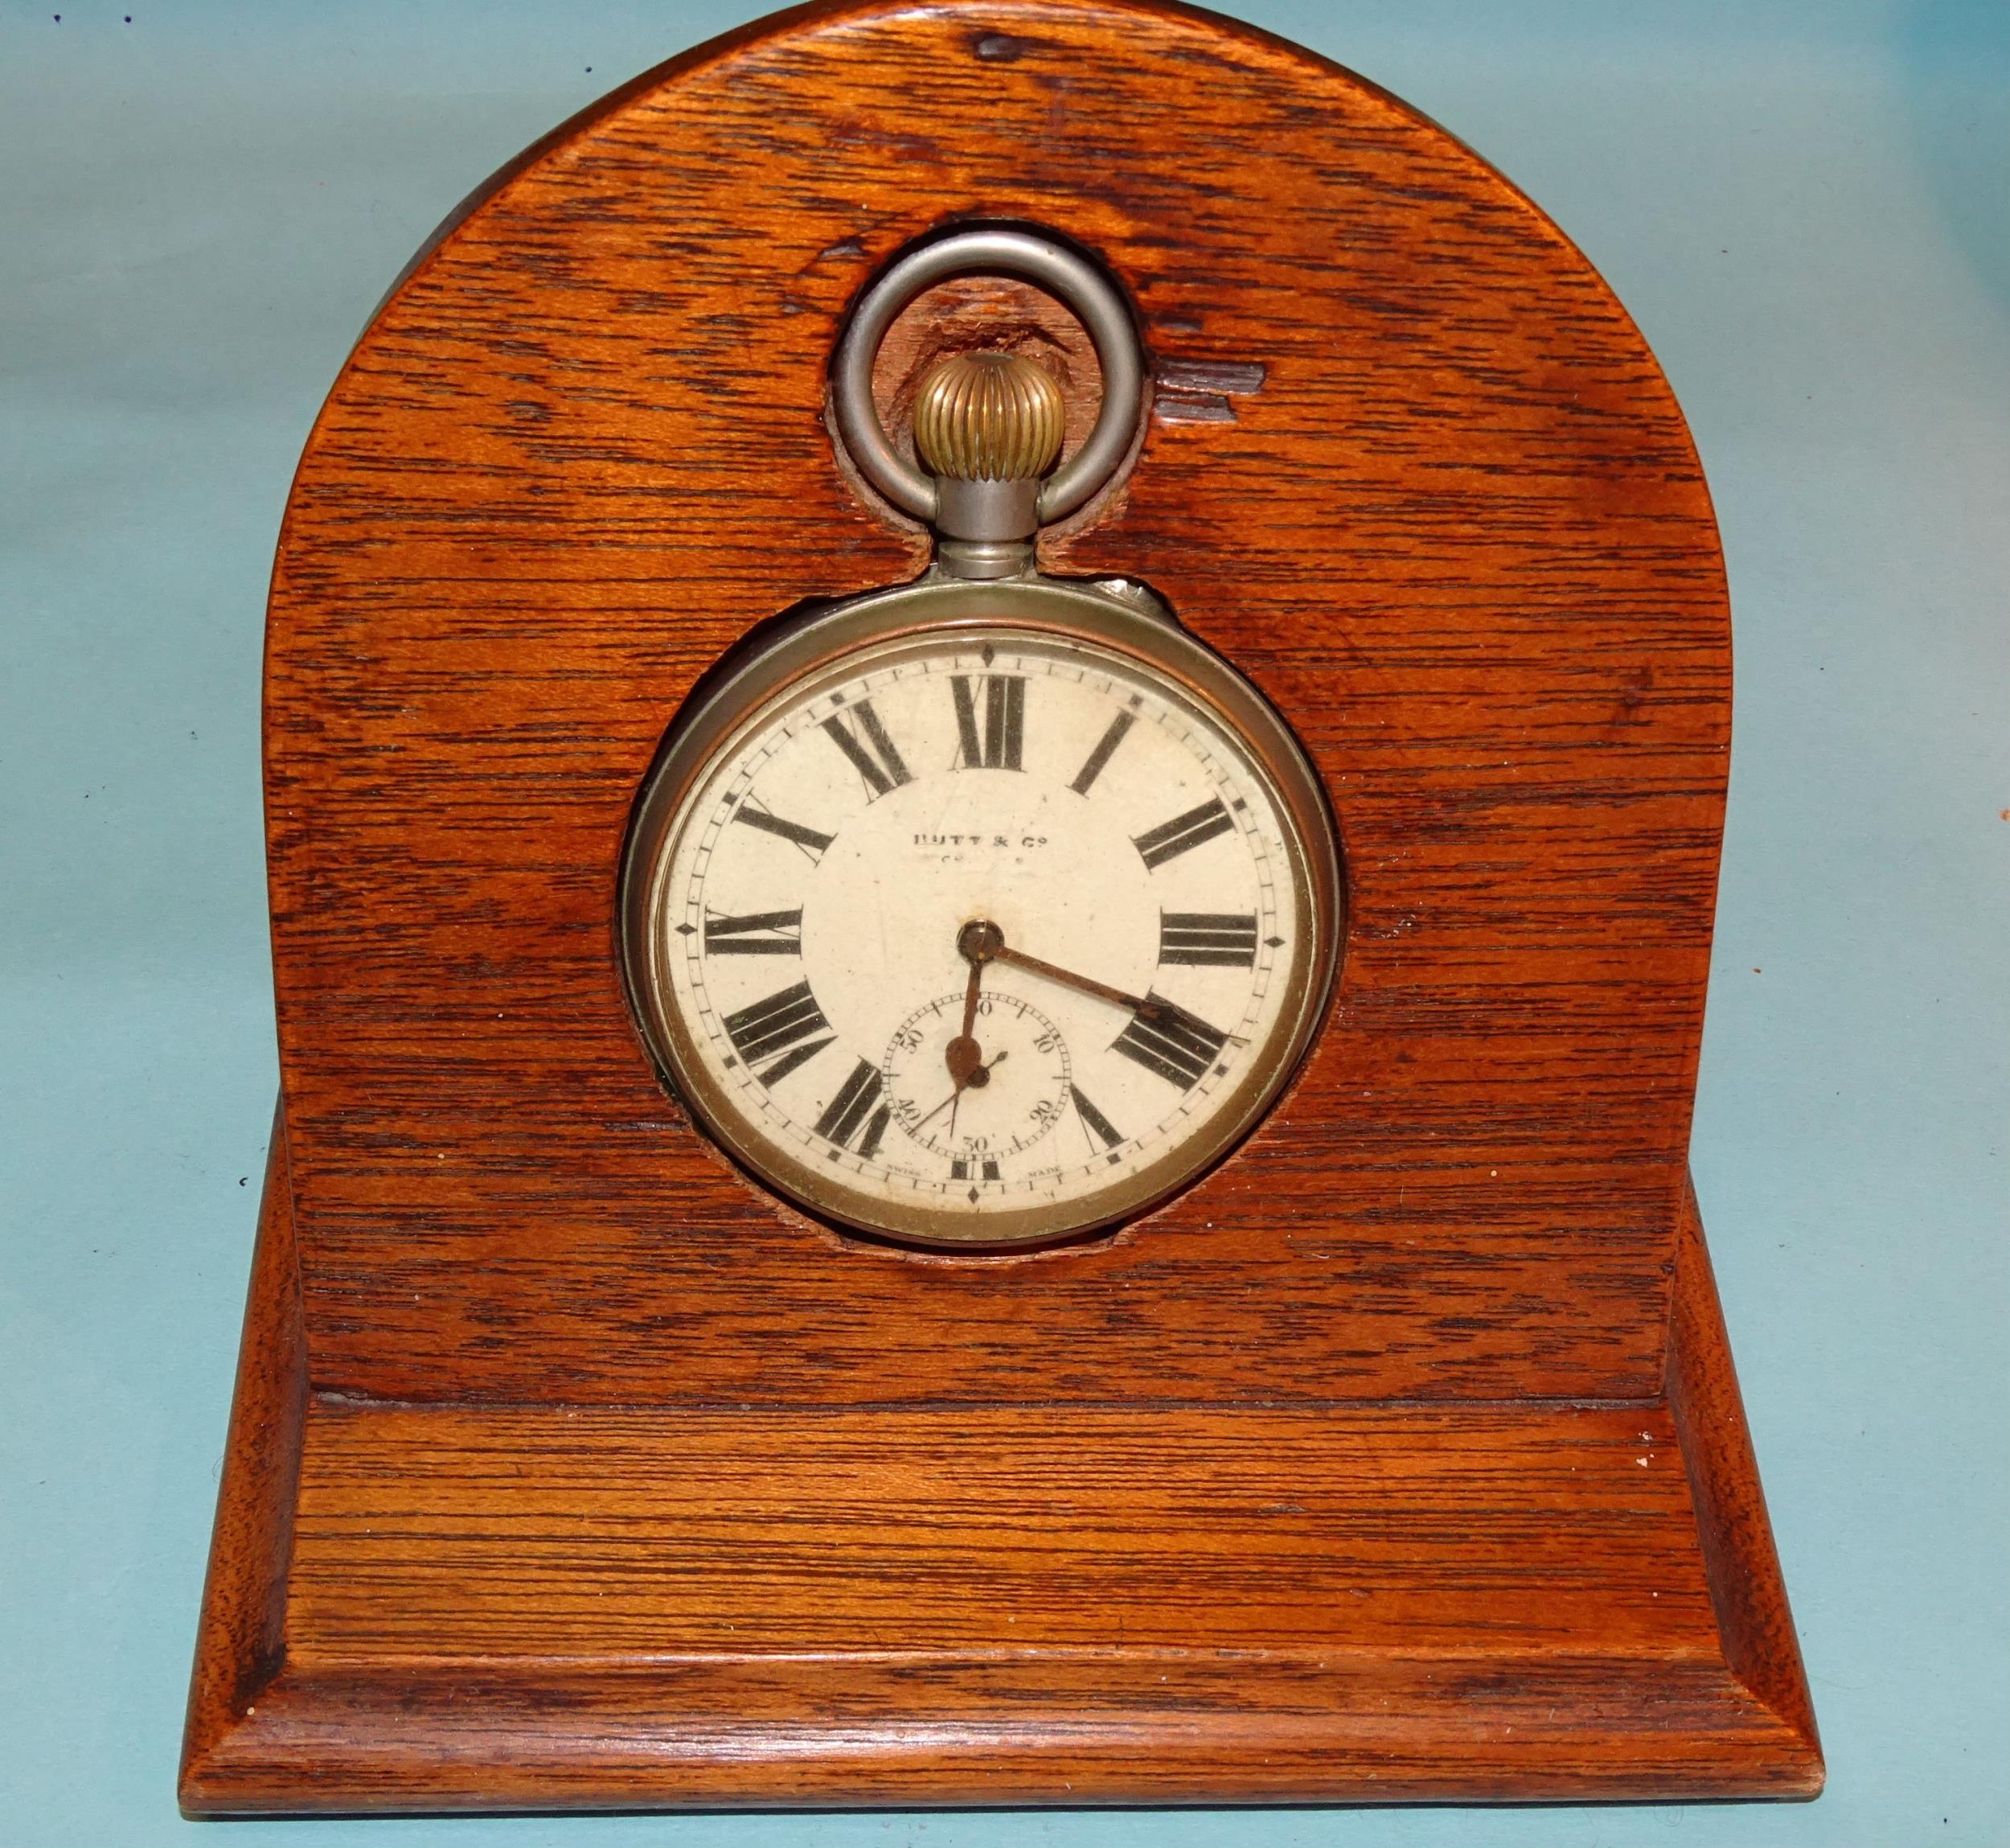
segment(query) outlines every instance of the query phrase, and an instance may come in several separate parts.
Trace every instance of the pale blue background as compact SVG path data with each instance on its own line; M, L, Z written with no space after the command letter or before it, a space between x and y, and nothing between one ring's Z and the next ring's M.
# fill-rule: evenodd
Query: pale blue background
M1249 0L1249 15L1352 64L1443 121L1542 201L1609 277L1658 350L1692 421L1721 511L1739 627L1737 752L1696 1169L1831 1761L1831 1793L1814 1807L916 1815L190 1825L173 1813L174 1763L274 1076L261 883L256 717L264 580L291 469L312 414L371 306L437 217L499 162L597 93L752 11L688 0L267 5L0 0L0 1847L162 1843L841 1845L1742 1844L2000 1848L2010 1841L2010 1646L2004 1357L2010 884L2010 0L1767 0L1643 5L1620 0Z

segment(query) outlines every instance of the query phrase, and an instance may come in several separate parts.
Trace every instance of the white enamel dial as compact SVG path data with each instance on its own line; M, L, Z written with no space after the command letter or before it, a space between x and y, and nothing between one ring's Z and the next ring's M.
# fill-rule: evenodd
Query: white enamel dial
M712 725L719 741L662 792L638 838L629 952L640 1015L679 1090L756 1175L844 1223L937 1244L1026 1245L1107 1222L1163 1197L1211 1162L1272 1096L1302 1043L1334 929L1302 799L1295 808L1259 749L1189 681L1100 639L995 622L890 636L839 651Z

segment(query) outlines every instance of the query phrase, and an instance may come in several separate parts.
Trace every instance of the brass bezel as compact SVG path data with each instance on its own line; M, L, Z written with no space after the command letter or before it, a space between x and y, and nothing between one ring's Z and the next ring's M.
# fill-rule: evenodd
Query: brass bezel
M1331 817L1318 777L1281 717L1245 678L1177 624L1148 593L1126 586L1117 591L1036 577L981 583L934 576L914 585L867 596L801 618L729 663L675 721L639 795L621 868L620 915L621 962L632 1012L662 1081L702 1131L757 1183L836 1226L935 1250L1012 1251L1070 1240L1137 1218L1197 1181L1249 1135L1297 1071L1322 1021L1337 971L1345 920L1339 858ZM920 649L955 634L996 629L1036 642L1105 650L1147 668L1238 738L1285 820L1297 897L1309 922L1282 978L1288 996L1276 1031L1200 1134L1122 1180L1066 1205L987 1214L981 1233L945 1228L941 1213L866 1197L749 1131L697 1052L697 1038L675 1004L662 925L679 813L717 760L766 720L772 708L825 678L844 678L860 651L911 640Z

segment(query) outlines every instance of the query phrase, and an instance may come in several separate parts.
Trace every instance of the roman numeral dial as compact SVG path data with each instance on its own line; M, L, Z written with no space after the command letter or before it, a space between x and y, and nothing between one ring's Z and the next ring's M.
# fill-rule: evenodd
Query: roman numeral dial
M1228 1043L1229 1035L1155 992L1146 996L1150 1009L1135 1015L1114 1044L1113 1049L1183 1090L1191 1090L1203 1077Z
M756 1073L763 1084L771 1087L831 1043L831 1027L805 980L726 1015L721 1025L736 1054L750 1068L762 1067Z
M972 676L958 675L950 677L958 734L958 768L999 768L1016 771L1023 770L1026 679L1020 676L999 675Z
M1257 922L1254 914L1167 912L1161 914L1159 963L1196 967L1253 967L1256 958Z
M891 1116L890 1110L880 1101L884 1082L878 1067L861 1058L814 1123L814 1132L840 1148L851 1148L863 1159L870 1159L876 1153Z
M1133 843L1147 869L1154 870L1233 829L1234 821L1222 801L1218 797L1203 803L1133 838Z
M822 729L855 767L875 795L884 795L913 780L905 763L869 700L859 700L851 709L849 720L835 715L822 721Z
M804 852L814 864L831 846L834 837L757 807L750 801L741 804L733 815L732 819L763 833L786 840Z
M1114 1148L1124 1140L1122 1134L1079 1087L1070 1085L1071 1100L1082 1123L1092 1136L1099 1140L1105 1148Z
M625 954L638 1022L678 1098L753 1181L830 1224L944 1246L1031 1244L1141 1213L1208 1169L1254 1123L1307 1042L1335 922L1301 817L1324 815L1317 784L1283 785L1295 748L1275 725L1257 748L1256 696L1191 644L1162 668L1158 629L1138 618L1135 647L972 613L968 585L951 618L899 622L846 647L842 611L807 622L790 671L724 678L687 757L672 732L630 829L630 915L646 920ZM1032 579L983 589L1000 606L1048 592Z
M1127 708L1117 713L1097 740L1069 786L1076 794L1087 795L1135 721L1135 711Z
M704 948L712 955L801 955L802 908L728 917L707 917L704 925Z

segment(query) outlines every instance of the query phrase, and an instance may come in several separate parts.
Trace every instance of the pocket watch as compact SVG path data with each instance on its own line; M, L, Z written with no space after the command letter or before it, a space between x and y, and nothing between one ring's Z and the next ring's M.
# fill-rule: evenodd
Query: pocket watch
M1315 1034L1334 979L1343 910L1339 853L1322 786L1283 720L1254 687L1138 584L1051 579L1034 567L1033 536L1110 482L1134 446L1143 368L1128 307L1100 271L1052 240L990 229L950 236L896 263L859 303L837 351L834 421L858 467L893 503L933 526L937 555L921 580L798 614L723 662L676 718L638 799L622 866L621 954L634 1016L665 1082L711 1137L757 1181L837 1227L938 1249L1013 1250L1066 1239L1134 1218L1205 1174L1274 1106ZM870 390L874 355L900 309L936 281L978 270L1025 277L1067 303L1090 333L1103 373L1102 402L1090 435L1058 470L1064 409L1058 385L1031 359L984 351L944 359L924 380L913 413L917 468L888 440Z

